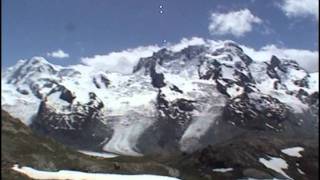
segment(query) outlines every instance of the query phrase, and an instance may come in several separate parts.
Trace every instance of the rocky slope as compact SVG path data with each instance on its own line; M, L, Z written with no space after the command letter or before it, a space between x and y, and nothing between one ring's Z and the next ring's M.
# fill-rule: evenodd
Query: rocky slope
M103 159L84 155L60 144L54 141L50 138L42 137L35 134L26 126L17 119L12 118L7 112L1 111L1 118L2 122L1 137L1 169L2 179L20 180L29 178L11 169L16 163L20 166L26 166L45 171L55 171L63 169L99 173L130 174L153 174L178 177L179 179L188 180L240 179L255 178L259 178L270 179L274 177L281 179L286 178L283 174L268 168L258 160L262 158L268 159L271 157L281 159L289 166L283 170L287 176L293 179L313 180L319 178L318 168L318 162L315 160L319 158L318 150L319 146L316 139L304 139L300 137L290 138L283 138L279 133L253 132L249 132L238 137L205 148L189 154L189 153L178 154L162 158L158 156L130 157L122 156L120 157ZM301 156L285 153L284 149L297 146L302 149Z
M39 57L35 57L29 60L23 60L7 70L2 77L2 108L14 116L19 118L37 132L50 136L65 144L78 148L99 151L106 151L121 154L135 156L160 154L165 155L183 152L193 152L209 145L223 142L247 132L261 131L267 133L278 133L285 137L290 138L295 136L309 138L318 137L318 90L316 76L308 73L293 60L280 59L274 56L268 61L264 62L252 59L236 43L228 41L220 44L213 44L208 41L204 44L185 47L179 50L169 47L154 52L152 56L141 58L130 74L123 74L106 71L87 65L76 65L65 67L54 65Z
M319 148L318 139L306 139L298 137L292 138L283 137L276 133L254 132L256 133L246 133L227 141L210 146L186 156L183 160L178 161L179 165L183 169L181 173L198 174L199 179L246 179L250 178L257 179L271 179L275 178L280 179L298 179L309 180L319 178L319 165L318 161L319 155L318 150ZM302 149L301 156L295 156L284 153L283 149L291 148L289 147L293 147ZM262 161L263 158L264 159L270 162L275 159L274 164L268 164ZM284 166L280 167L282 163Z

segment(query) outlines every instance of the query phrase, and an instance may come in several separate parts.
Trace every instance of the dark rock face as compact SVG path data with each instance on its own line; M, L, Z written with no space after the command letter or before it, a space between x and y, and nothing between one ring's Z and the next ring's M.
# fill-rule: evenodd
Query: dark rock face
M47 101L42 101L39 108L37 116L31 125L32 129L39 133L51 136L63 143L78 148L84 148L95 149L97 150L101 148L100 143L105 140L106 137L110 137L112 134L112 129L104 124L102 123L101 119L103 119L100 109L104 106L101 100L100 101L94 93L89 93L89 101L86 105L76 104L71 104L72 102L68 101L66 98L69 93L65 93L67 95L63 95L63 92L70 92L67 90L63 90L61 94L64 98L71 105L59 107L62 112L56 112L56 108L51 108Z
M254 61L247 55L244 54L239 57L243 60L242 61L247 65L249 65Z
M272 56L271 59L270 68L274 69L275 67L279 67L279 66L281 62L276 56Z
M105 88L109 88L107 87L109 86L111 82L110 81L104 74L100 74L100 76L95 77L94 76L92 80L95 86L99 89L100 89L104 86Z
M309 97L308 102L310 105L318 105L319 103L319 93L317 92L312 93Z
M265 63L267 64L267 74L268 74L270 78L274 78L278 80L280 83L281 81L281 79L277 71L278 70L283 71L281 72L286 72L287 70L287 66L286 68L287 64L284 62L283 64L276 56L272 56L270 61L270 65L269 63Z
M173 56L173 53L165 48L164 48L160 50L159 51L154 53L152 57L154 59L158 61L160 65L163 64L164 61L169 61L175 58L175 56Z
M304 79L294 81L294 84L300 87L304 87L308 88L308 83L306 78L302 78Z
M157 127L160 127L159 130L162 131L161 129L167 129L164 131L159 133L161 134L159 142L160 146L163 146L172 143L168 143L168 141L173 141L174 144L177 144L183 133L190 123L191 121L191 112L194 108L195 107L191 104L194 102L183 99L179 99L173 102L169 102L165 99L165 95L161 94L161 90L158 95L157 101L158 101L157 105L157 109L159 113L159 118Z
M158 114L156 122L142 134L137 144L137 146L143 153L152 155L155 154L167 155L171 153L175 153L179 151L179 141L184 132L190 124L192 119L192 111L195 107L193 106L194 101L183 99L178 99L172 102L166 100L166 96L159 90L157 97L157 104L156 102L157 114Z
M72 91L66 90L68 89L63 89L62 93L61 91L60 99L64 100L71 104L73 101L75 97L71 92Z
M173 103L174 106L178 106L179 109L183 111L193 111L195 108L193 104L191 104L196 102L194 101L183 99L178 99L177 101Z
M97 80L94 76L93 78L93 82L98 89L102 88L101 87L97 81Z
M101 81L104 83L105 87L108 87L110 84L111 83L109 79L106 77L102 75L101 76Z
M188 46L187 48L183 49L180 53L180 54L185 56L185 58L183 60L187 61L199 57L199 55L207 50L207 48L203 46Z
M224 110L224 119L231 121L238 126L251 129L255 129L262 130L266 129L266 123L268 124L267 126L273 130L279 130L283 128L282 122L288 118L288 108L284 104L280 102L276 99L269 96L258 96L255 93L254 95L249 93L249 95L243 95L239 97L232 99L226 106ZM251 98L248 96L256 96Z
M227 97L231 97L230 96L227 92L227 87L223 85L220 81L216 80L217 86L217 90L222 94L226 95Z
M102 75L95 77L94 76L92 80L95 86L99 89L101 89L104 85L105 89L106 87L107 89L110 84L110 81L104 74L100 74ZM100 84L99 82L100 80Z
M162 73L158 73L155 71L155 67L153 65L150 69L150 75L152 80L151 84L152 82L153 87L157 88L161 88L165 86L166 84L164 82L164 75Z
M268 65L268 69L267 74L268 74L270 78L278 79L280 82L280 77L279 76L272 66L273 65Z
M173 85L171 86L170 87L171 91L172 90L180 93L183 94L183 91L178 88L177 86Z
M306 102L310 105L310 109L311 113L317 120L316 125L318 125L319 121L319 115L318 117L319 111L319 93L317 92L312 93L310 96L309 95L306 99Z
M268 173L261 170L252 168L248 168L248 169L243 170L243 176L248 177L256 178L267 179L273 179L272 175L268 174Z
M16 90L20 93L24 95L28 95L29 93L27 90L18 88Z
M133 73L135 73L144 68L145 72L144 70L144 74L147 75L149 72L149 70L153 61L149 60L151 59L145 58L141 58L138 62L138 63L133 69Z
M255 83L252 77L251 73L248 73L248 75L245 74L240 71L236 70L235 69L235 74L238 78L239 82L238 80L238 84L244 86L249 83Z
M193 175L198 171L201 175L197 178L202 179L245 179L249 178L264 179L271 179L275 178L286 179L288 178L264 166L259 160L260 158L269 159L272 157L281 158L288 164L288 168L283 170L287 175L294 179L315 179L319 177L318 166L312 158L318 158L319 155L317 151L318 145L314 144L317 139L309 139L305 141L300 138L285 138L278 134L268 134L260 132L252 133L248 132L233 139L203 149L193 153L185 155L184 160L179 162L180 167L184 169L193 169ZM304 154L300 158L288 156L280 151L283 149L289 147L295 147L298 146L303 147L305 150L301 153ZM213 171L213 169L218 169L221 168L227 168L232 170L222 173ZM301 174L299 170L304 172L306 174ZM185 171L183 175L190 173Z
M171 55L171 52L164 48L165 49L162 49L157 52L153 53L154 54L150 57L145 58L141 58L138 62L138 63L133 69L133 73L135 73L143 69L144 70L144 74L147 75L151 72L151 70L155 71L156 62L157 63L162 64L164 60L169 60L173 58Z
M250 178L257 179L271 179L275 178L282 179L287 179L284 175L272 170L260 162L260 158L269 160L271 158L280 158L287 163L288 167L282 170L293 179L314 179L319 177L318 166L313 159L317 159L319 155L318 150L319 146L316 139L313 138L307 139L300 137L295 137L285 136L280 133L270 133L262 131L247 131L240 135L231 139L215 144L189 154L187 153L182 155L183 157L177 163L181 169L188 169L188 171L182 171L182 177L186 177L191 174L199 174L197 178L209 180L214 179L246 179ZM284 154L281 150L289 147L302 147L304 150L300 153L303 157L294 157ZM214 170L225 170L225 172L219 172ZM300 174L302 170L305 174Z

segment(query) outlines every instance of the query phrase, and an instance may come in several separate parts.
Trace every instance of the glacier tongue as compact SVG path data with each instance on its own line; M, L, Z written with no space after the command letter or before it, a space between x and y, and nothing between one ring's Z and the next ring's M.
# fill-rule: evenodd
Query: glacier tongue
M218 123L218 120L216 118L222 114L222 109L226 102L226 98L218 93L214 91L211 92L203 93L202 94L198 93L194 94L194 98L198 100L198 104L196 107L197 110L194 113L193 119L190 125L185 131L182 136L179 143L182 151L191 151L196 149L199 145L201 137L205 135L210 128L216 123ZM215 89L215 84L199 84L199 92L203 92L203 89L210 88Z
M149 110L145 110L145 112L140 112L130 111L127 115L119 117L112 117L113 121L113 125L114 132L110 140L103 146L103 150L109 152L125 155L134 156L140 156L142 155L136 147L136 144L142 133L149 127L153 124L156 119L156 113L151 107ZM151 103L149 106L153 106Z

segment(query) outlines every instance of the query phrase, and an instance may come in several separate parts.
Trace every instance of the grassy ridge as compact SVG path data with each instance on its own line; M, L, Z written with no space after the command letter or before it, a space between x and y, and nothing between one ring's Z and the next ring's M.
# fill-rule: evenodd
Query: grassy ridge
M41 137L35 134L26 126L17 119L13 118L5 111L1 111L1 118L2 128L1 132L2 136L1 147L1 163L2 179L8 179L12 180L19 179L27 179L27 178L11 170L11 168L14 164L18 164L22 166L29 166L37 169L53 171L62 169L75 170L89 172L111 173L134 174L149 174L168 175L168 167L160 163L153 161L146 157L137 158L129 157L123 157L107 159L100 159L97 157L93 157L82 154L58 143L50 138L45 137Z

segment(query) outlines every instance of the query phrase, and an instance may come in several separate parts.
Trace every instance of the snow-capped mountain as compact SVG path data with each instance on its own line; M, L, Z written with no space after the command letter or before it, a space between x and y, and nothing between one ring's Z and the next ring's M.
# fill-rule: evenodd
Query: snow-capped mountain
M287 135L307 135L317 133L318 119L318 73L310 74L302 68L293 60L280 59L275 56L264 62L250 58L238 44L228 41L214 44L207 41L205 43L179 48L171 46L157 50L150 56L141 57L131 73L125 74L107 71L103 68L82 64L65 67L51 64L41 57L34 57L29 60L22 60L5 72L2 77L2 107L12 115L20 119L37 131L51 136L62 142L79 148L100 151L105 151L134 156L151 153L158 153L162 151L193 151L210 144L216 143L233 137L245 131L260 131L280 133Z

